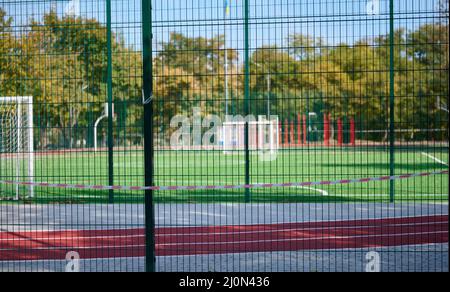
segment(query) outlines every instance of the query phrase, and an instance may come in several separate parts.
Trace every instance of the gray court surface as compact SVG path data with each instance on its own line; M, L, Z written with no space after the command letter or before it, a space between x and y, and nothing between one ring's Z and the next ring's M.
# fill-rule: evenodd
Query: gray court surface
M368 252L379 252L381 271L439 271L448 272L448 243L429 245L350 250L303 251L191 256L157 257L157 271L228 272L283 272L287 271L324 272L344 271L355 272L366 271L369 262L366 258ZM215 204L207 205L172 204L156 206L157 227L178 226L203 226L238 225L325 221L408 217L448 214L448 204L246 204ZM59 230L143 228L144 209L141 205L3 205L0 208L0 231ZM80 271L144 271L144 258L116 258L108 260L80 260ZM0 271L66 271L67 261L36 261L34 262L0 262Z
M407 246L392 248L345 250L286 252L260 253L178 257L157 257L157 272L164 272L367 272L370 262L365 257L371 252L378 252L381 260L380 265L381 272L449 272L448 253L448 243L422 246ZM80 260L79 272L145 272L144 258L119 258L107 260ZM34 262L0 262L0 272L65 272L68 265L68 261L36 261Z
M418 216L439 215L448 215L448 204L365 204L197 204L160 204L155 206L157 227L237 225L284 223L294 222L340 221L364 219L375 219ZM53 230L62 230L128 228L140 228L144 226L144 205L133 205L0 205L0 231Z

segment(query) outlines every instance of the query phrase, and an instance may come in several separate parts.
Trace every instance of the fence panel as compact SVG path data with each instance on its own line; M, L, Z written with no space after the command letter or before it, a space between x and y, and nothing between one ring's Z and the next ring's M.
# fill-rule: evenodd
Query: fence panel
M106 185L144 185L143 141L142 74L141 1L95 1L91 0L71 1L54 1L34 0L29 1L2 1L0 7L2 43L0 96L20 97L31 96L22 106L33 108L31 115L22 114L18 117L31 117L33 124L2 124L0 173L1 179L25 182L43 182L53 184ZM144 192L40 187L17 187L0 184L0 271L144 271ZM16 109L0 100L1 120ZM24 147L24 138L33 133L34 148ZM33 174L22 169L32 159ZM17 145L8 149L3 148L6 143Z

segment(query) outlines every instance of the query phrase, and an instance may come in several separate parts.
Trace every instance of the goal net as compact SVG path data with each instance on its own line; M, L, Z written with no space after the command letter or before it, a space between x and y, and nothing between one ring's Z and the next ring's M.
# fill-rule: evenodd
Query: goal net
M279 121L276 117L271 120L266 120L265 117L259 117L258 121L249 122L249 151L263 151L269 154L275 153L279 148ZM221 131L222 135L221 139L223 148L225 154L232 154L237 151L245 150L245 134L246 122L238 122L225 122Z
M25 182L32 182L34 177L34 154L33 131L33 101L32 97L0 97L0 180L5 180ZM33 187L23 186L10 186L0 185L0 200L16 200L24 198L34 197L34 191Z

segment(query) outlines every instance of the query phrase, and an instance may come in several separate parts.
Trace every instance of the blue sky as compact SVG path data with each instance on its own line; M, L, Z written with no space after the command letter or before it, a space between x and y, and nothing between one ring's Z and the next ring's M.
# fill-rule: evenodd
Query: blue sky
M286 45L286 41L289 35L299 33L323 38L327 44L334 45L345 42L351 44L362 38L369 38L380 35L387 34L389 26L388 18L389 0L250 0L251 34L251 47L255 48L265 45L276 44L280 46ZM227 24L227 43L229 47L242 48L244 43L243 32L244 0L230 0L230 16L225 16L225 0L153 0L156 42L167 41L170 32L176 31L192 37L201 36L209 37L224 33L224 24ZM437 6L439 0L395 0L396 27L403 27L412 30L428 22L438 21ZM112 0L114 29L121 32L127 44L140 48L141 44L140 29L140 0ZM1 0L1 6L20 24L26 24L31 15L38 19L54 5L60 14L64 14L70 1L62 0L49 1L35 0ZM80 0L79 12L83 17L95 18L105 23L105 0ZM379 2L379 15L367 15L367 1Z

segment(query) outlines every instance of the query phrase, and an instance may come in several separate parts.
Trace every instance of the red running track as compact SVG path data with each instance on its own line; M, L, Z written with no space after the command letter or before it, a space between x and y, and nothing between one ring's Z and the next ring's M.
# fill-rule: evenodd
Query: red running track
M448 243L448 215L436 216L367 220L272 224L265 225L158 228L156 236L157 242L157 256L181 256L215 254L287 251L353 249ZM0 233L0 261L60 260L64 260L68 252L75 251L79 253L82 259L99 259L141 257L145 255L145 238L143 229L124 229L122 230L89 230L67 231L5 232Z

